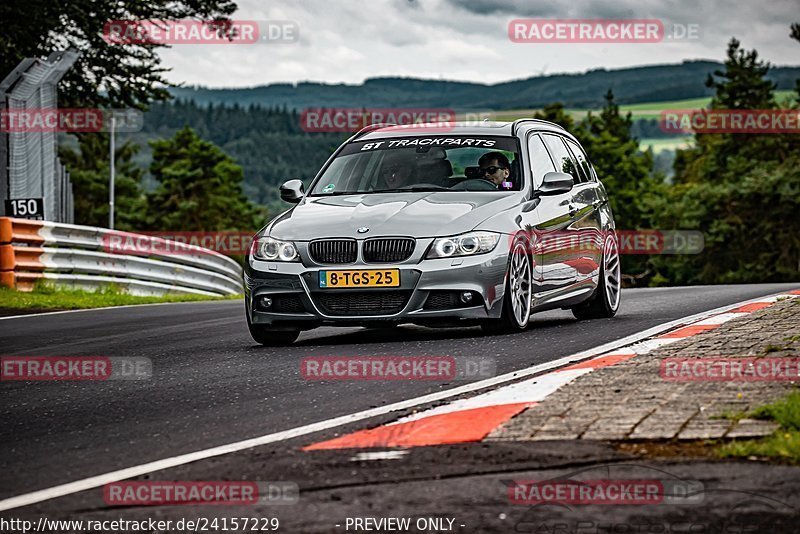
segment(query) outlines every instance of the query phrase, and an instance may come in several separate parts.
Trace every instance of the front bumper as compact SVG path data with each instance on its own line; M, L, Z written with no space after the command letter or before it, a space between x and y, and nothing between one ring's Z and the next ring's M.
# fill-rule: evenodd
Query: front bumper
M496 248L491 252L477 256L428 260L413 258L401 264L377 264L360 262L347 265L308 266L300 263L266 262L247 257L245 268L245 284L246 308L250 321L255 324L309 328L324 325L361 325L366 323L389 322L433 323L449 320L477 320L499 318L501 314L508 254L507 240L501 239ZM390 269L400 269L400 288L320 289L318 279L321 270ZM467 305L452 297L466 291L473 292L473 299ZM266 311L261 305L262 297L269 297L277 305Z

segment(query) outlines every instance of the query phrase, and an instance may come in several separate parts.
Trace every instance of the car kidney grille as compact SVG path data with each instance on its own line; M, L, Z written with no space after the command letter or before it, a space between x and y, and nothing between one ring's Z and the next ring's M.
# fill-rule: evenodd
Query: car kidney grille
M322 240L312 241L309 245L309 254L316 263L325 264L343 264L354 263L357 258L357 241L348 239L332 240Z
M328 315L345 316L390 315L398 313L404 308L410 295L409 291L380 291L376 292L319 293L314 295L314 300L324 314Z
M365 262L374 263L392 263L404 261L412 255L415 245L415 240L410 238L388 238L386 239L370 239L365 241L363 247L363 256Z

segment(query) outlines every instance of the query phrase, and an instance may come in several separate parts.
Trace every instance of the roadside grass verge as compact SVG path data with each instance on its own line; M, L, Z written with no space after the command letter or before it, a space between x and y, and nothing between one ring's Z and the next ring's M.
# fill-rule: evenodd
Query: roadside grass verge
M221 297L212 297L200 295L186 295L178 294L162 296L135 296L126 293L116 286L107 286L95 292L76 289L61 288L48 285L37 285L34 291L28 292L19 291L8 288L0 288L0 310L50 311L95 308L139 304L147 304L173 302L190 302L210 300L227 300L241 298L237 295Z
M792 391L788 396L773 403L758 408L746 415L751 418L768 420L776 422L780 427L776 432L769 436L755 440L735 441L723 444L719 447L718 452L722 457L759 457L783 460L793 464L800 464L800 391Z
M662 111L680 109L703 109L709 106L712 97L702 97L689 99L666 101L658 101L630 104L619 104L620 111L623 115L630 111L633 119L659 119ZM521 109L497 110L493 112L496 120L503 121L514 120L524 117L530 117L535 113L542 110L538 108L526 108ZM775 92L775 98L779 106L791 106L796 94L793 90L780 90ZM601 112L601 108L568 108L564 110L576 120L582 120L590 111L596 115Z

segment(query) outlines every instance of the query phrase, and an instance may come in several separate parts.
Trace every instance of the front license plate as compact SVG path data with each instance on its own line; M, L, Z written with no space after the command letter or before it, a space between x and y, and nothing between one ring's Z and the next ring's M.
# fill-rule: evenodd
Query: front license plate
M400 273L399 269L387 269L385 270L351 270L319 271L319 284L320 288L347 288L370 287L400 287Z

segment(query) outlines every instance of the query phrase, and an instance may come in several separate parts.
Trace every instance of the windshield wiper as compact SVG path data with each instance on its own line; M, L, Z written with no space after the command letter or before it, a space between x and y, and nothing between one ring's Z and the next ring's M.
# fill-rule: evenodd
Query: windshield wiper
M448 191L453 191L449 188L440 186L428 185L430 186L412 186L401 188L391 188L366 191L337 191L326 193L316 193L308 196L315 197L340 196L345 195L358 195L376 193L412 192Z
M364 194L364 192L354 191L334 191L336 192L320 193L311 194L308 196L315 197L340 196L345 195L353 195Z
M401 188L380 189L376 190L369 191L369 193L377 193L400 192L415 192L438 191L449 191L450 189L446 187L440 186L435 186L432 185L428 186L412 186Z

